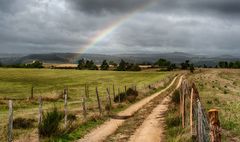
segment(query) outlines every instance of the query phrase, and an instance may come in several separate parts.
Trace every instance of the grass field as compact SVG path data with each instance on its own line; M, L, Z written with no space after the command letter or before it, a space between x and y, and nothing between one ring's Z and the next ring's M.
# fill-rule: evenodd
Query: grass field
M206 69L208 70L203 70L199 71L194 74L190 75L190 78L194 81L195 81L200 93L201 100L206 110L206 111L212 108L217 108L219 111L220 121L222 129L223 141L229 142L230 141L240 141L240 112L239 114L240 108L240 91L239 93L240 87L240 70L236 70L232 69L229 70L225 69Z
M102 101L106 100L106 88L109 87L111 91L114 83L116 93L118 87L122 91L124 90L124 86L131 87L132 85L136 85L138 89L165 79L170 77L175 73L163 72L125 72L103 71L95 71L63 70L39 69L8 69L2 68L0 71L0 119L0 127L6 129L8 110L7 103L9 99L14 99L14 118L20 117L27 118L34 118L37 122L38 104L37 100L38 96L41 96L51 98L61 95L65 86L68 86L69 92L69 111L74 111L79 112L79 115L81 115L80 111L81 109L81 99L84 94L84 85L87 84L89 85L89 92L90 96L87 101L88 109L92 109L96 108L95 86L98 87L100 96ZM50 101L44 102L44 109L47 109L56 106L62 109L63 107L63 100L61 99L53 102ZM31 129L29 130L15 130L15 136L21 135L29 132L33 130ZM27 100L31 93L31 88L32 84L34 87L34 100L30 101ZM5 137L4 130L1 134L0 138Z
M125 72L103 71L89 71L67 70L58 70L36 69L0 69L0 98L6 97L13 98L26 98L30 96L31 88L32 84L34 87L34 94L39 95L45 96L49 96L49 93L54 96L54 93L63 91L64 86L68 86L70 90L69 91L69 95L75 97L79 96L84 88L84 84L88 84L92 87L98 86L100 92L105 90L107 86L112 86L113 83L117 87L123 88L125 85L129 86L135 84L139 87L141 87L145 84L147 85L154 82L158 81L170 73L164 72Z

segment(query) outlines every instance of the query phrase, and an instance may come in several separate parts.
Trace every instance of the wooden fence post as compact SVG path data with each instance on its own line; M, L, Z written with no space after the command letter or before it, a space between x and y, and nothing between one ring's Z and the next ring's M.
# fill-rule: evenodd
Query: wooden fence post
M66 129L67 127L67 99L68 95L66 93L64 96L64 116L65 114L64 121L64 125Z
M39 128L41 124L42 122L42 116L43 112L42 107L42 98L40 95L39 100L39 109L38 122L38 128ZM39 140L40 141L41 134L40 133L39 129L38 130L38 134L39 138L38 136Z
M42 105L42 96L40 96L39 99L39 113L38 120L38 124L39 126L42 122L42 112L43 114Z
M113 99L114 99L116 95L115 94L115 87L113 83Z
M182 127L185 128L185 94L183 94L182 97Z
M125 97L124 98L128 97L127 96L127 89L126 84L124 90L125 88Z
M210 132L210 141L213 142L221 142L221 132L220 123L218 115L218 110L216 109L212 109L210 110L209 110L208 114L209 118Z
M192 137L194 135L193 128L194 130L193 121L193 95L194 91L193 93L193 88L191 88L190 101L190 129Z
M65 85L63 93L63 98L62 96L63 100L65 98L65 94L68 94L68 87L66 86Z
M13 131L12 133L13 129L13 104L12 100L9 100L9 108L8 123L8 142L12 142L13 140Z
M120 90L118 87L118 102L121 103Z
M185 99L186 93L185 95L186 91L186 85L184 82L183 87L183 92L181 96L182 96L182 105L181 103L182 107L182 128L185 128Z
M85 94L86 98L89 98L89 88L88 84L85 84Z
M100 115L102 114L102 112L100 100L98 92L98 88L96 86L96 95L97 97L98 107Z
M110 94L108 87L107 89L107 94L108 100L109 104L108 102L109 106L109 114L111 112L111 108L112 106Z
M32 84L31 89L31 94L30 99L33 99L34 92L34 88Z
M198 120L197 130L198 130L197 134L198 138L198 142L203 142L203 138L202 127L203 123L202 125L202 116L203 118L202 114L202 110L200 100L197 100L197 103L198 107L197 108L198 116L197 120L198 118L197 122Z
M83 114L85 121L87 116L86 106L86 102L84 101L86 101L85 97L82 98L82 102Z

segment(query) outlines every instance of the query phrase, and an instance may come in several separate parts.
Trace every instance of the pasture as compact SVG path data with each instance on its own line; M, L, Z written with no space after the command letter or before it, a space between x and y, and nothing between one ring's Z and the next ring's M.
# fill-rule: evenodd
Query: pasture
M82 105L81 107L82 98L85 94L85 85L89 85L89 97L86 102L89 113L96 113L97 104L96 97L96 92L95 88L98 87L100 98L103 105L106 100L106 88L109 88L112 95L113 91L113 83L116 95L119 89L123 93L125 87L131 87L136 85L137 89L145 88L152 84L161 83L160 88L165 86L168 83L175 73L165 72L120 72L110 71L68 70L40 69L24 69L0 68L0 126L1 130L0 134L0 138L5 139L6 137L6 132L8 109L8 100L13 100L14 118L29 118L34 119L35 123L37 123L38 111L38 97L42 96L44 101L43 104L43 109L46 110L55 106L62 110L64 106L64 100L59 98L63 93L64 88L67 87L69 96L68 103L69 113L75 113L81 117L82 113L81 114ZM14 130L14 134L15 138L24 137L32 131L36 131L35 127L28 129L20 129ZM31 95L32 85L33 87L33 99L29 99Z
M195 82L199 90L201 101L202 102L204 106L206 111L212 108L215 108L219 110L220 124L221 122L223 141L239 141L240 139L240 112L239 114L240 106L240 91L239 93L240 87L240 70L234 69L203 69L198 71L194 74L190 75L189 78Z

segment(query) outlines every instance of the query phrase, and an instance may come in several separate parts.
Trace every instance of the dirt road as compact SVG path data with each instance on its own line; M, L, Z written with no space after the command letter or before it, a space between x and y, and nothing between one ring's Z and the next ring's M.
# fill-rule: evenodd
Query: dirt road
M140 127L136 130L134 134L130 139L129 141L132 142L162 142L164 138L163 132L164 130L164 113L167 111L169 102L171 101L171 97L170 97L174 91L169 95L170 96L165 97L163 101L155 108L154 108L152 112L145 120ZM180 87L182 79L182 77L181 77L176 88Z
M103 141L110 135L116 131L119 126L123 124L125 120L111 119L110 120L106 122L97 128L92 131L88 134L82 139L81 139L76 142L99 142ZM177 79L177 77L175 77L171 83L164 89L159 92L152 95L130 106L130 107L123 111L117 114L120 116L130 116L134 114L137 111L156 97L164 92L174 85L174 84Z

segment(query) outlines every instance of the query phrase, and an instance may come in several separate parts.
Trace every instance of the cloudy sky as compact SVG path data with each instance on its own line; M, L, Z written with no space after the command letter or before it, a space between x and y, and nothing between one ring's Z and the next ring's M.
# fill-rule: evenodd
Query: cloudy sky
M240 0L0 0L0 53L39 53L62 52L74 52L97 53L111 54L120 53L151 53L174 52L182 52L213 55L218 54L235 54L239 55L240 51Z

